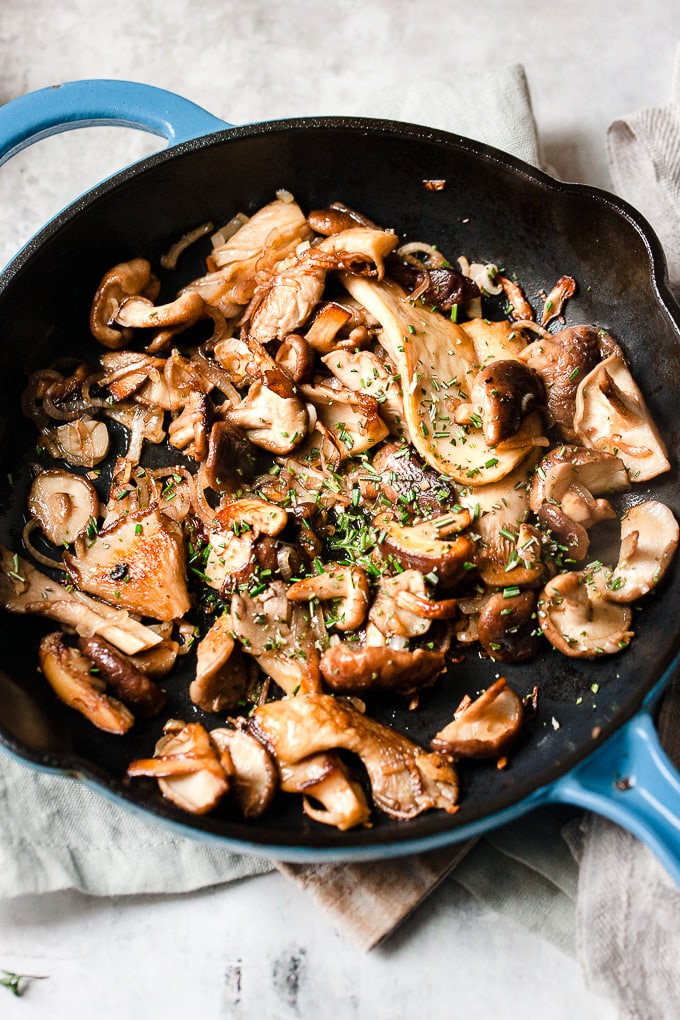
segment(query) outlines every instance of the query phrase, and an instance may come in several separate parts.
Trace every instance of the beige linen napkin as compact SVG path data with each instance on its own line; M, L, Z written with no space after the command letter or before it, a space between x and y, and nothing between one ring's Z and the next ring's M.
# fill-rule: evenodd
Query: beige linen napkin
M273 866L266 861L231 853L216 846L182 837L101 797L79 781L34 771L4 755L0 755L0 896L73 888L95 895L183 892L267 871ZM373 93L362 108L316 111L321 113L386 117L456 132L501 147L535 165L541 160L524 70L516 65L479 73L470 72L440 80L419 79L418 87L405 91L387 83L382 93ZM359 865L281 866L282 870L328 910L335 922L366 949L377 943L421 902L463 857L469 845L437 850L406 859Z

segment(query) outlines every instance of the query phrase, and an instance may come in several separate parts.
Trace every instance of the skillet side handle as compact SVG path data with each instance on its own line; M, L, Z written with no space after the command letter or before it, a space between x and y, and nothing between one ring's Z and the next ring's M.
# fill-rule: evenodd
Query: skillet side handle
M606 817L627 829L650 847L676 883L680 886L680 776L661 746L652 718L644 709L616 733L584 762L554 784L550 799L583 807Z
M172 145L231 127L199 106L173 93L153 86L123 80L96 79L70 82L34 91L0 106L0 165L34 142L52 135L76 128L90 126L122 126L146 131L165 138Z

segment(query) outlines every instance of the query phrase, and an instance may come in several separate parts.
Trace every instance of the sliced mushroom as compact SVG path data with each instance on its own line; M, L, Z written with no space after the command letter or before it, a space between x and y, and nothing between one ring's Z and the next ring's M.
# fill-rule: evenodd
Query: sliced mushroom
M575 446L562 446L554 449L541 460L532 479L530 494L530 508L537 513L545 502L561 509L565 515L586 529L601 520L615 516L615 512L607 500L595 497L626 491L631 487L627 471L622 459L604 451Z
M227 422L218 420L214 422L210 431L207 455L202 465L208 485L217 492L229 491L240 486L244 480L253 477L257 469L259 456L264 456L246 439L241 430Z
M390 365L381 359L372 351L337 350L322 357L321 360L342 386L352 391L368 394L376 399L380 406L380 413L393 435L403 435L405 428L405 418L401 385L399 377Z
M517 360L504 359L491 362L476 375L471 390L470 405L474 411L478 408L481 416L484 437L489 447L493 448L519 431L523 418L545 402L545 394L541 379L535 372ZM456 420L461 421L460 413L466 405L461 405L456 412Z
M224 727L211 730L210 736L221 752L223 766L228 777L230 790L243 815L247 819L259 818L270 806L278 787L278 772L273 758L264 745L249 733L241 729L231 729Z
M369 606L370 596L368 581L364 570L357 566L342 566L336 563L326 563L322 573L299 580L289 587L286 594L289 600L299 602L316 598L322 601L337 600L332 610L332 624L338 631L351 631L357 629L364 621ZM331 625L327 619L327 626Z
M552 419L562 435L568 442L577 439L574 421L577 391L582 381L600 360L600 331L589 324L569 327L551 335L547 334L529 344L518 357L542 378L547 396L547 406Z
M287 693L315 691L320 690L319 653L327 641L322 613L312 604L290 602L286 596L286 585L280 581L273 581L266 590L255 596L240 593L233 595L231 602L231 614L232 630L246 652L253 655L261 669Z
M305 437L309 428L309 416L304 404L292 391L288 394L282 395L259 382L253 382L242 402L229 410L226 421L243 429L250 442L272 453L281 455L290 453Z
M636 482L649 480L670 469L666 448L641 392L621 355L616 353L606 358L589 373L578 388L574 417L574 429L581 442L594 449L607 451L621 459L628 470L631 480Z
M621 544L618 562L602 591L603 597L609 601L620 602L630 602L645 595L661 581L671 563L677 547L679 531L678 523L670 509L665 505L655 500L647 500L628 509L621 519Z
M413 510L420 516L432 516L440 513L443 507L457 505L456 492L451 484L423 462L407 443L386 442L381 445L373 458L370 469L371 478L364 470L360 480L367 499L375 499L382 495L393 505Z
M384 645L359 645L341 642L326 649L321 656L320 668L326 687L336 693L362 695L372 691L392 691L404 694L410 694L433 683L445 666L444 652L423 648L399 649Z
M313 375L315 359L313 349L304 337L298 334L292 333L284 338L276 354L275 362L285 369L296 384L309 381Z
M128 447L125 457L131 464L138 464L141 458L142 448L144 440L156 444L162 442L166 434L163 426L164 418L163 411L158 408L150 408L128 404L120 404L106 407L103 412L106 416L124 426L130 432Z
M247 690L249 681L249 672L240 648L236 648L235 641L231 629L231 617L228 613L218 617L197 646L196 674L189 687L189 695L192 702L204 711L213 712L234 711Z
M450 812L455 811L458 797L458 782L455 770L447 757L437 753L429 754L404 736L364 715L344 701L325 694L306 694L263 705L255 709L251 723L252 729L268 746L282 767L323 751L344 748L359 755L367 771L374 803L393 818L412 818L428 809L441 808Z
M163 709L167 700L165 695L153 680L138 669L131 659L123 654L101 637L95 636L88 637L82 636L78 640L78 648L92 663L97 675L120 701L134 711L135 715L143 719L155 718Z
M60 469L50 469L37 475L32 484L28 499L28 509L31 516L37 520L47 538L55 545L70 544L87 528L91 521L98 519L100 510L98 497L93 485L85 478Z
M75 584L82 590L98 596L107 602L159 620L169 621L183 617L191 605L186 585L184 547L181 527L160 512L157 504L153 503L147 507L131 512L100 531L94 540L77 538L73 552L64 552L64 563Z
M435 601L429 598L423 574L418 570L406 569L392 577L383 576L380 580L369 614L369 619L387 639L394 636L408 638L421 636L429 630L432 619L446 619L455 615L456 604L455 600Z
M132 777L145 776L156 778L163 795L183 810L196 814L204 814L216 807L228 790L228 781L220 759L219 750L204 727L198 723L185 724L177 720L171 720L164 729L166 734L157 742L154 758L134 760L128 767L127 774Z
M157 295L159 287L158 281L152 276L150 264L146 259L136 258L127 262L118 264L105 274L99 284L90 311L90 329L93 336L106 347L116 349L128 342L131 336L131 330L116 326L116 318L122 302L133 295L143 295L153 299Z
M49 618L71 627L80 635L100 634L126 654L133 655L160 644L162 639L158 633L129 616L125 611L115 609L69 587L68 589L37 570L28 562L0 545L0 604L10 612L35 614Z
M84 416L74 421L43 430L40 435L40 443L52 457L62 459L73 466L93 467L105 458L109 450L109 437L106 425L102 422Z
M357 456L386 438L389 433L388 427L380 414L380 405L376 398L367 393L353 391L333 381L326 381L318 377L312 384L304 384L300 386L300 391L314 406L320 422L331 434L345 457Z
M185 454L200 462L205 460L208 452L211 423L210 406L205 395L192 390L181 413L170 424L168 430L168 438L170 445L178 449L183 450Z
M341 831L368 824L371 812L361 785L349 777L347 767L334 752L315 754L296 763L280 766L281 789L285 792L303 794L303 811L316 822L336 827Z
M193 323L200 317L203 309L203 298L196 291L186 291L173 301L162 305L155 305L150 299L137 295L124 298L121 302L113 320L119 325L127 329L167 328L167 327Z
M205 569L206 584L221 590L229 579L241 580L254 568L255 562L254 556L256 543L260 536L278 536L288 523L288 513L280 507L254 497L245 497L226 504L216 512L209 537L210 549Z
M134 723L134 716L123 703L105 693L105 685L92 671L92 662L74 648L64 645L62 632L55 632L42 639L39 648L39 658L41 671L60 700L83 715L99 729L118 735L126 733Z
M603 578L598 578L594 572L580 571L560 574L550 580L540 596L538 612L539 624L545 636L553 646L569 657L580 658L594 658L619 652L629 644L635 633L630 629L632 613L628 606L608 601L602 594Z
M477 629L479 641L486 653L496 661L516 663L528 661L536 655L540 638L536 610L536 594L532 591L525 591L518 593L516 588L507 588L502 592L493 593L486 601L478 616Z
M474 350L476 364L482 368L495 361L519 358L520 353L527 347L525 331L506 320L492 321L478 315L461 323L460 327L464 333L472 342Z
M471 519L467 510L438 516L413 526L405 526L380 519L382 534L381 547L385 554L393 556L404 567L419 571L425 575L435 572L441 584L446 588L450 587L463 576L475 560L475 542L469 535L454 533L465 528ZM446 537L453 534L452 538Z
M304 337L307 344L313 351L326 354L334 350L339 346L338 339L341 330L351 321L352 313L345 305L337 302L323 302L319 306Z
M523 720L523 705L519 696L508 686L505 678L500 677L474 700L465 698L454 715L454 719L432 739L432 748L451 754L456 758L487 758L504 756L519 734Z
M233 385L240 389L256 381L263 381L265 374L276 370L276 363L263 345L253 337L247 336L240 337L228 337L216 344L214 350L214 356L219 364L227 373Z
M564 275L560 277L545 299L543 311L541 319L541 325L545 327L552 319L561 317L563 312L565 302L575 294L576 290L576 282L572 277Z

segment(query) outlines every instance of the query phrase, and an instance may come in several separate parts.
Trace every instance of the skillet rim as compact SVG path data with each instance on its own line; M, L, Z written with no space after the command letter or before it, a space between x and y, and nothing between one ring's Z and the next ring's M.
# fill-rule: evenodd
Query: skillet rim
M499 816L520 814L532 807L524 802L548 799L550 787L586 759L636 715L674 659L680 646L680 635L675 635L674 643L659 662L653 678L643 685L639 684L625 706L603 724L599 738L590 746L584 741L552 767L543 767L534 783L529 783L500 810L486 808L458 827L439 811L418 818L418 833L409 835L407 822L387 839L381 828L354 833L323 832L304 845L299 840L310 835L297 833L274 848L266 831L229 822L230 828L244 828L247 839L227 837L204 826L202 818L192 818L192 824L186 824L166 802L140 802L124 783L75 754L35 752L16 739L6 736L0 719L0 743L20 759L39 768L78 776L117 802L158 819L195 838L214 840L231 849L265 853L283 849L306 854L328 855L345 853L347 858L388 850L391 854L412 852L414 844L436 840L438 845L467 838L471 831L485 831L500 823ZM603 189L580 183L560 181L516 156L461 135L407 122L361 117L317 117L281 119L221 129L163 149L116 172L74 200L33 235L0 273L0 298L42 245L65 225L91 205L145 171L189 153L241 139L305 131L337 129L357 133L370 133L441 145L482 160L514 174L559 197L587 197L631 225L643 243L649 268L651 294L680 337L680 307L670 289L666 259L658 236L643 215L623 199ZM338 836L346 843L338 848Z

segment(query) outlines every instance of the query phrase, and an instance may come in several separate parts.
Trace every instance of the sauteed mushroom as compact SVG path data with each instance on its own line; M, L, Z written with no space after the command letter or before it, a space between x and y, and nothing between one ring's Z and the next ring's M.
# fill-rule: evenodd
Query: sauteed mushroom
M455 712L453 721L437 734L432 741L432 747L450 754L457 758L477 758L500 757L505 754L519 734L523 719L523 707L521 699L507 684L506 678L500 677L474 701L467 696Z
M48 539L55 545L70 544L87 528L91 521L97 521L99 514L99 499L93 485L85 478L60 469L50 469L37 475L31 487L28 500L28 508L30 513L37 521Z

